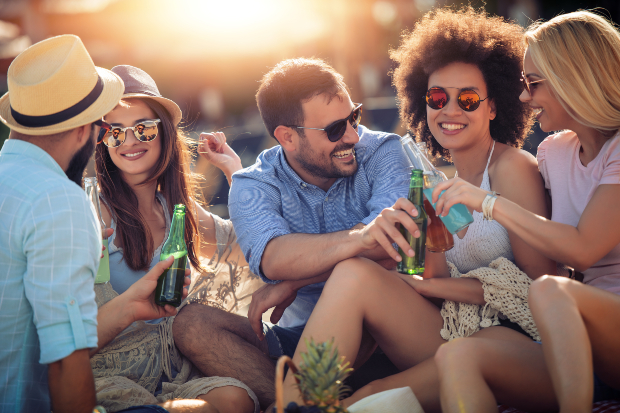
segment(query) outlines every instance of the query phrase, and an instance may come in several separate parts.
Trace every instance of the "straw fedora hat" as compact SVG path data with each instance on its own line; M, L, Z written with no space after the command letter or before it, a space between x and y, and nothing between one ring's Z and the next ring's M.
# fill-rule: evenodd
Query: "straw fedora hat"
M7 78L9 92L0 98L0 120L11 129L27 135L49 135L73 129L100 119L117 105L123 93L124 85L119 76L108 70L95 66L80 38L74 35L63 35L44 40L28 48L15 58L9 67Z
M119 65L112 68L111 71L118 75L124 81L125 89L122 98L147 98L158 102L170 113L174 126L178 125L182 118L182 113L178 105L173 101L163 97L160 93L155 82L150 75L141 69L128 65Z

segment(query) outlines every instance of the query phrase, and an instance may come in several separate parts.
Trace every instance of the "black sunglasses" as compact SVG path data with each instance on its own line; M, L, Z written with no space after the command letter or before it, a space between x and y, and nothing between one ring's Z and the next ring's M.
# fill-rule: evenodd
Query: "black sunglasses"
M459 92L457 99L459 107L465 111L470 112L474 111L479 107L480 103L489 98L481 99L480 97L474 90L468 89L464 89ZM449 102L450 98L445 89L440 87L431 87L427 92L425 96L427 105L432 109L439 110L443 108Z
M362 107L361 103L354 108L349 116L343 119L334 122L324 128L315 128L305 127L290 125L282 125L287 127L303 129L321 130L326 132L328 139L332 142L336 142L341 139L345 132L347 125L348 121L355 130L360 123L361 119Z

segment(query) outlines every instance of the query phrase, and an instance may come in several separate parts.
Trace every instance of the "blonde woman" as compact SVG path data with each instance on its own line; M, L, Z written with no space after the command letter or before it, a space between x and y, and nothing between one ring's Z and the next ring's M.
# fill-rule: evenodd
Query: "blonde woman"
M440 373L442 407L444 411L474 412L497 411L497 401L530 411L557 410L564 412L590 412L592 401L620 398L620 195L620 34L610 22L590 12L580 11L559 16L546 23L533 25L525 35L527 50L524 57L524 90L520 98L532 107L543 131L562 131L548 137L540 146L538 152L539 167L552 202L552 218L548 220L527 211L502 196L490 201L489 194L457 178L438 186L433 195L435 199L441 190L447 190L438 203L436 212L445 214L452 205L459 202L489 215L543 254L584 274L583 284L564 277L544 277L534 282L530 290L530 305L544 344L472 338L456 340L442 347L435 357Z

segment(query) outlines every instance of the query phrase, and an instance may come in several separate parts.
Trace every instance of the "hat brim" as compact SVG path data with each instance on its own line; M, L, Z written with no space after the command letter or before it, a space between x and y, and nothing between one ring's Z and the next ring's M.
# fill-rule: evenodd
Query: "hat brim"
M54 134L70 130L97 121L116 107L122 96L124 91L124 84L121 78L115 73L103 68L96 67L97 72L103 81L103 89L98 99L86 109L72 118L57 124L44 127L26 127L16 122L11 113L9 97L9 92L0 98L0 120L12 130L28 135L33 135L37 136Z
M178 125L182 119L182 112L178 105L173 101L169 99L162 97L153 96L141 93L128 93L122 95L122 99L138 98L145 99L151 99L156 101L162 105L171 115L174 126Z

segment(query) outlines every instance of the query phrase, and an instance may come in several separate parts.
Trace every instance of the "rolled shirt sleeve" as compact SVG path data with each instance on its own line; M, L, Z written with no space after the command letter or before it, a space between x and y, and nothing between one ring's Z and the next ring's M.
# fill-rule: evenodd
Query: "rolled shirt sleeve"
M278 189L266 183L242 176L235 176L234 183L231 188L229 199L229 210L238 241L252 272L260 276L265 283L278 283L282 281L268 279L261 270L261 259L267 244L274 238L291 233L288 223L282 216L282 212L277 208L281 203Z
M47 364L63 359L78 349L97 347L97 308L95 303L94 280L99 263L101 247L101 229L95 218L91 205L81 188L68 181L67 184L50 190L41 198L34 201L30 210L26 211L23 218L24 228L23 246L27 261L27 268L24 278L25 295L33 310L33 321L36 327L40 343L40 363Z

